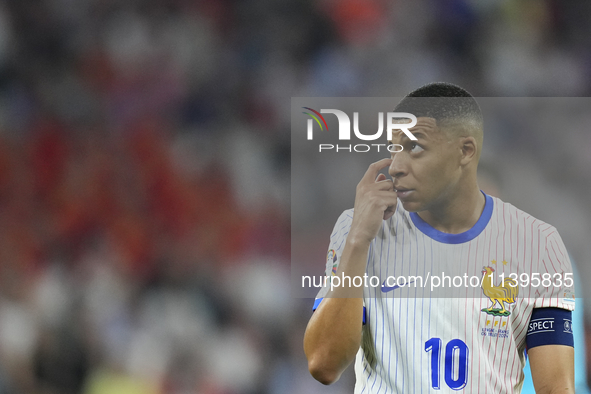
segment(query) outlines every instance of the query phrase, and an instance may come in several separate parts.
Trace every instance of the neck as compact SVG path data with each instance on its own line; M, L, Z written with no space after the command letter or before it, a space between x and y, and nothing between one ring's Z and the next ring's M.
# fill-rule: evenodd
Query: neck
M426 222L434 228L442 232L452 234L458 234L466 231L474 226L482 214L485 204L485 198L475 182L471 187L461 188L449 195L443 197L426 210L417 213Z

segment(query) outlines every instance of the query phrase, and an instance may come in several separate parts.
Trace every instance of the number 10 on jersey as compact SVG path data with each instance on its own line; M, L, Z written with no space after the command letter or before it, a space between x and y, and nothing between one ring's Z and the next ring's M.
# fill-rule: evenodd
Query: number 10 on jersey
M447 344L445 348L444 369L444 376L446 384L453 390L460 390L464 388L467 382L468 376L468 368L469 350L465 342L459 339L452 339ZM425 342L425 352L431 352L431 379L433 389L440 390L440 370L441 360L442 342L441 338L434 337Z

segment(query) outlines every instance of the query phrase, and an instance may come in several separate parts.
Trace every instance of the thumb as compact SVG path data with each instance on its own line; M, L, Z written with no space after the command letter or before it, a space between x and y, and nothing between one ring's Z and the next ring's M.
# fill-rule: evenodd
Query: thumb
M385 212L384 210L383 218L384 220L388 220L389 219L394 215L395 211L396 210L392 207L388 207L388 208Z
M387 177L382 173L381 173L377 176L376 181L377 182L379 182L385 180Z

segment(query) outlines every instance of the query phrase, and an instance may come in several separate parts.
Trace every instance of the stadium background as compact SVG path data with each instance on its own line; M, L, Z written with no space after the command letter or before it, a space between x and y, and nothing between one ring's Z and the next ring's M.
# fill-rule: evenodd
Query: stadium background
M376 0L269 1L107 0L8 0L0 4L0 393L74 393L97 394L168 393L236 394L265 393L350 393L351 373L334 386L323 387L309 376L300 342L310 313L310 301L290 297L290 96L399 96L424 83L441 80L460 84L478 96L588 96L591 91L591 34L587 19L591 6L586 2L462 0L395 2ZM578 214L561 219L572 223L572 237L558 226L583 278L590 278L588 207L591 135L580 128L565 139L541 136L525 124L499 146L535 183L535 188L549 189ZM323 250L328 228L310 228L311 250ZM505 192L521 178L499 176ZM318 196L318 209L329 202L325 196ZM324 264L324 252L319 252L319 271Z

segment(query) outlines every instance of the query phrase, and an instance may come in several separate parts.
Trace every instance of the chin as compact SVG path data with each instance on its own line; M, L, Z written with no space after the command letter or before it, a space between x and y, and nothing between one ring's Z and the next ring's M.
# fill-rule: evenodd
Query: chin
M425 209L423 205L423 204L420 203L415 201L405 201L399 200L402 204L405 210L409 212L419 212Z

